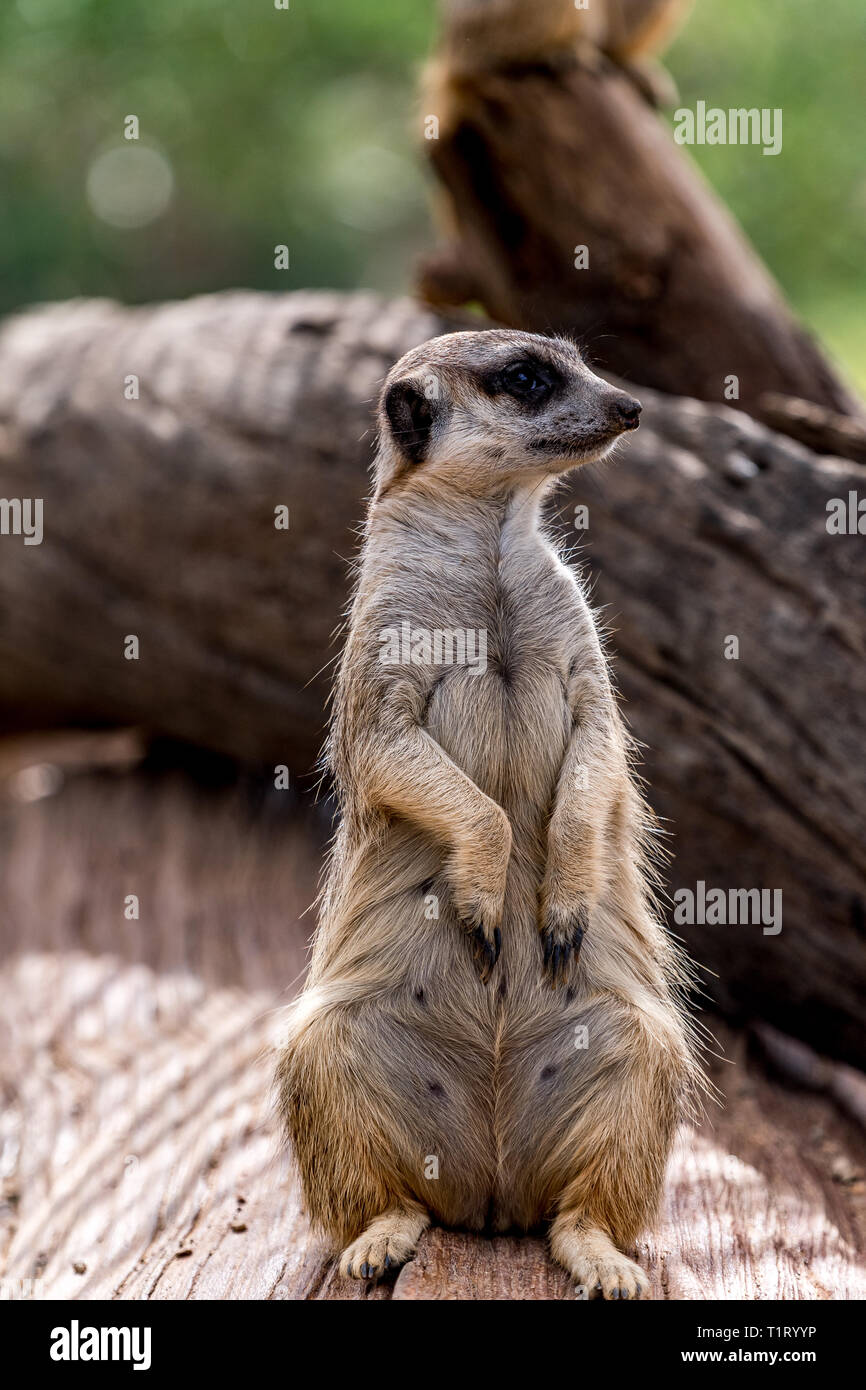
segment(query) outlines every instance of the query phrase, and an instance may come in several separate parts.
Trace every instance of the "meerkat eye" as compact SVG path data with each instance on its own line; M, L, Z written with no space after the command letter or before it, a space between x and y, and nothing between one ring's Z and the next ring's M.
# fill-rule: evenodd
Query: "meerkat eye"
M534 404L541 404L550 396L555 384L552 373L542 364L528 360L521 360L503 369L500 380L502 390L516 399Z

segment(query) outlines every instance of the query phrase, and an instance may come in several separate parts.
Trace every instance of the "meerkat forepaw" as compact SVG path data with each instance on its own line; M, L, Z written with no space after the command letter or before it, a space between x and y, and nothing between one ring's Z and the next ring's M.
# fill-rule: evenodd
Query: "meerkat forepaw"
M339 1269L343 1277L371 1281L393 1272L405 1263L414 1253L421 1234L429 1223L429 1217L421 1209L397 1208L378 1218L353 1242L344 1250L340 1258Z
M492 937L488 937L485 929L481 923L471 926L470 933L472 942L474 959L482 980L486 981L497 961L501 950L501 930L498 926L493 929Z
M454 857L449 867L449 874L456 911L462 927L469 937L476 966L483 981L488 978L499 956L501 948L501 924L504 906L505 876L504 870L494 892L483 880L476 864L468 865Z
M544 972L554 986L566 976L570 963L577 963L582 943L589 926L589 908L581 902L561 910L548 904L543 911L540 930Z

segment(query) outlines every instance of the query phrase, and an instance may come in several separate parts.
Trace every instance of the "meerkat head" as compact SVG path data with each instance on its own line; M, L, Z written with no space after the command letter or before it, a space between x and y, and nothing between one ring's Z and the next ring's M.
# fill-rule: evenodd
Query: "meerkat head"
M623 433L638 428L641 406L638 401L604 381L589 369L576 346L566 340L504 330L456 333L435 338L406 354L387 376L379 405L380 449L377 461L377 495L416 478L450 484L464 492L497 493L525 481L534 483L603 457Z

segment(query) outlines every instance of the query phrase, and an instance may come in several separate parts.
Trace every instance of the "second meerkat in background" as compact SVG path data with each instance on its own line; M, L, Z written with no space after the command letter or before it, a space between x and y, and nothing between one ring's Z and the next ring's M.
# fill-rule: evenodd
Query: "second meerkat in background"
M459 80L469 73L524 64L567 62L571 58L592 64L603 54L630 75L643 94L656 104L667 104L676 94L671 78L652 60L666 47L690 11L694 0L591 0L582 8L571 0L442 0L443 37L436 57L428 70L427 88L432 110L438 110L437 96L448 120L455 123L459 114Z
M629 747L592 614L576 576L544 536L539 508L558 475L607 453L617 438L638 425L639 403L594 375L570 342L503 330L441 336L407 354L388 375L380 408L380 446L358 582L337 681L328 755L342 814L328 869L308 982L292 1011L280 1069L282 1106L312 1220L339 1246L343 1274L370 1280L408 1259L429 1220L480 1230L531 1229L549 1220L551 1252L588 1293L615 1299L648 1297L648 1276L623 1252L654 1214L676 1125L702 1083L682 997L689 969L653 910L648 860L653 823L629 773ZM485 662L454 660L460 634L484 638ZM435 659L435 633L449 633L452 661Z
M519 82L524 74L532 81L532 102L545 90L537 76L546 73L555 90L570 81L570 69L589 69L591 76L605 65L623 73L643 99L657 108L676 104L676 84L655 58L687 15L693 0L590 0L587 8L577 8L572 0L441 0L441 35L433 56L424 69L422 85L426 138L437 143L428 152L437 180L433 190L434 217L442 235L440 244L422 258L419 275L419 296L435 304L462 305L478 299L495 318L518 326L526 320L507 292L500 298L497 250L511 235L519 236L521 213L501 184L502 169L493 162L483 129L486 118L497 125L504 92L520 106ZM479 205L465 227L461 220L462 198L454 195L465 179ZM507 159L533 158L532 145L522 147L513 112L506 126L518 139L515 147L506 141ZM571 107L555 103L556 131Z

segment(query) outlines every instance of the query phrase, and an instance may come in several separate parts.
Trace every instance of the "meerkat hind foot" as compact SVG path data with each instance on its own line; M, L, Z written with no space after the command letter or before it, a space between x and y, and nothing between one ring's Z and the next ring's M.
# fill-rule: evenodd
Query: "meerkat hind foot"
M393 1271L406 1262L414 1253L420 1236L429 1224L429 1215L420 1208L400 1206L392 1209L374 1220L357 1239L343 1251L339 1263L340 1273L345 1277L367 1280L373 1280Z
M577 1285L584 1290L587 1298L602 1298L606 1300L648 1300L652 1297L649 1277L642 1268L619 1251L607 1235L599 1229L584 1225L575 1217L557 1217L551 1229L550 1244L553 1258L565 1268Z

